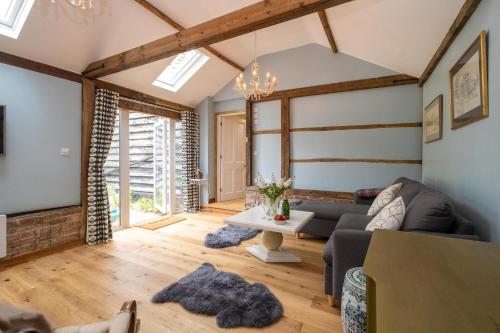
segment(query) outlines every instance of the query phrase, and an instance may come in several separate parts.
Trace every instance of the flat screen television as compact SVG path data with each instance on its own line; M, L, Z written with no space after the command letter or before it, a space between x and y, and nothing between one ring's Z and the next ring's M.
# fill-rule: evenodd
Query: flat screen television
M0 105L0 156L5 155L6 145L6 107L2 105Z

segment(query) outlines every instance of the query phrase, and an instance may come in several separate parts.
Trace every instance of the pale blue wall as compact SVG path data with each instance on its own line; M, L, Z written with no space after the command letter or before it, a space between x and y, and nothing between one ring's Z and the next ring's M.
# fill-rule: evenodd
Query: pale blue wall
M457 209L472 220L479 230L483 239L500 243L500 179L499 175L500 165L500 118L499 114L500 96L498 92L500 88L500 0L483 0L463 30L458 36L424 87L423 94L424 106L440 94L444 94L444 131L442 140L423 145L423 182L445 192L457 202ZM448 72L482 30L489 31L489 92L490 114L488 118L453 131L450 128L448 81Z
M291 128L305 127L383 123L420 122L422 110L422 90L415 85L295 98L290 101ZM400 159L421 159L421 128L405 128L403 129L384 129L349 131L315 132L297 132L291 134L291 157L299 159L321 157ZM263 71L269 70L278 77L278 89L281 90L330 83L370 78L397 74L392 71L342 53L333 55L329 48L314 44L263 56L258 59ZM421 180L421 166L408 164L333 163L292 163L291 172L296 178L295 188L341 191L353 191L361 187L373 187L384 186L392 182L396 177L405 176ZM254 135L253 169L254 175L259 171L267 178L271 173L280 174L280 136L275 134ZM280 102L276 101L254 104L254 130L280 129ZM230 82L212 98L216 109L229 110L239 107L244 110L244 102L240 95L233 90L233 82Z
M296 98L291 100L291 117L292 127L301 127L421 121L422 91L416 85ZM390 158L399 159L421 159L421 129L379 129L363 131L308 133L295 133L291 134L292 148L292 158L329 157ZM263 71L269 70L278 77L278 90L397 74L389 70L341 53L333 55L330 49L316 44L305 46L259 57L259 62ZM292 174L296 176L296 187L345 191L353 191L360 187L383 186L402 175L417 179L421 179L421 167L417 165L353 164L325 163L292 164ZM197 108L201 116L201 140L202 170L211 179L211 192L203 195L204 202L215 195L213 159L213 134L214 112L225 112L246 109L242 96L233 90L232 80L216 95L202 102ZM280 136L272 134L254 136L253 168L254 174L258 171L269 177L271 173L280 174ZM254 105L253 130L280 129L280 102L267 102ZM327 176L321 178L315 177L320 173Z
M6 65L0 63L0 104L7 106L7 121L6 156L0 157L0 214L51 208L80 203L80 172L81 118L81 84ZM71 149L71 154L68 158L60 156L60 150L63 146Z

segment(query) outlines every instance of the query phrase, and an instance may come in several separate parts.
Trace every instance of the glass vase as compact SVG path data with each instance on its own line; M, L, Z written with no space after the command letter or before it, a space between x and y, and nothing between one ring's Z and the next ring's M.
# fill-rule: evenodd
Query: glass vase
M273 200L273 199L266 197L262 207L266 216L270 219L273 219L278 213L281 200L282 196L281 196L277 198Z

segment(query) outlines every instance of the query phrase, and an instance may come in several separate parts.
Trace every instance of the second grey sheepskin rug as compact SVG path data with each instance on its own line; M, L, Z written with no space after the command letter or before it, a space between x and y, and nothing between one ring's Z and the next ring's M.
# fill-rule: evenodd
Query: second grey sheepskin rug
M234 246L238 246L243 241L251 239L255 237L261 230L254 229L241 227L233 225L230 225L219 229L213 233L210 233L206 235L204 243L205 246L211 248L222 248Z
M260 283L250 284L236 274L216 270L212 264L205 263L197 269L156 294L152 299L152 303L176 302L189 311L200 314L216 316L218 326L224 328L249 327L262 328L273 324L280 320L283 314L283 307L279 300L271 293L267 287Z

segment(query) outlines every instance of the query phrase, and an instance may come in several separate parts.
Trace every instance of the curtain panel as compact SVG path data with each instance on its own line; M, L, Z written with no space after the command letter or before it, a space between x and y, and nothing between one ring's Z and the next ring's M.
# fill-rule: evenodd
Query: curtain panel
M87 222L87 231L86 240L89 245L94 245L107 242L112 239L112 230L109 203L106 180L104 173L104 167L111 145L116 115L118 110L118 102L119 94L114 92L102 89L97 89L94 118L91 137L89 163L88 168L88 199Z
M199 140L199 116L197 112L181 112L181 145L182 149L181 153L182 169L182 194L184 211L189 212L197 212L198 208L199 198L198 185L192 183L191 180L196 178L196 172L199 167L199 155L200 151Z

